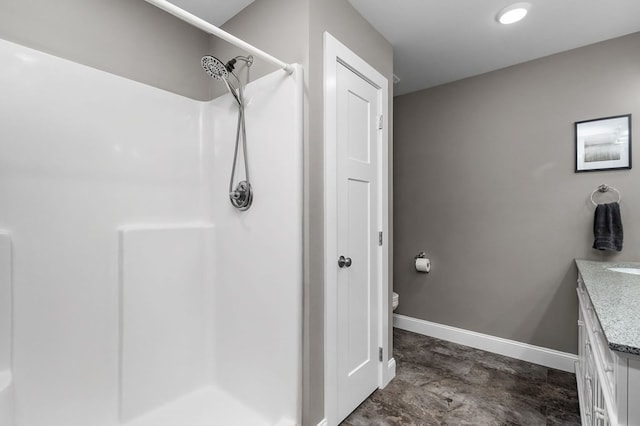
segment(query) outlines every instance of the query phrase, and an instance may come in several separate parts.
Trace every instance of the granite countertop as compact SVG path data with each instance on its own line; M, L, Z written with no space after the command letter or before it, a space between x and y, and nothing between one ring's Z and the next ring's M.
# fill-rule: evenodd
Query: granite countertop
M640 276L626 273L610 271L606 268L617 267L629 267L640 268L640 262L605 262L582 260L576 260L576 264L581 275L607 340L609 348L622 354L629 354L640 355Z

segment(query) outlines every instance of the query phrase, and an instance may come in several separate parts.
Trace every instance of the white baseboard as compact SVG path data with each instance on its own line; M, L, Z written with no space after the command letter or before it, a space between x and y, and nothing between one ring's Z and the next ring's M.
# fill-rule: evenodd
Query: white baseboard
M324 419L320 422L319 422L317 426L328 426L328 423L326 419Z
M506 356L573 373L575 372L576 355L528 344L440 324L397 314L393 314L393 327L432 337Z

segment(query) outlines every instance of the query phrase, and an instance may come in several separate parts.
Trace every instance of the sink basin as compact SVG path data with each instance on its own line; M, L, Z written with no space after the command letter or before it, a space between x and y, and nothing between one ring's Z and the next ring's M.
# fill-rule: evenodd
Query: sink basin
M612 267L610 268L606 268L609 270L615 272L627 273L628 274L640 275L640 268L636 267Z

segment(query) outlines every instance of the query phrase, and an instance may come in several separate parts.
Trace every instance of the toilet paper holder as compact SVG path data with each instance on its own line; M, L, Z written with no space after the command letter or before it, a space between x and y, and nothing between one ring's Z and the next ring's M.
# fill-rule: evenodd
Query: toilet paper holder
M416 271L420 272L429 273L431 270L431 262L429 258L428 259L426 253L421 251L419 254L414 257L414 264Z
M413 258L415 259L422 258L426 258L427 256L425 252L422 251Z

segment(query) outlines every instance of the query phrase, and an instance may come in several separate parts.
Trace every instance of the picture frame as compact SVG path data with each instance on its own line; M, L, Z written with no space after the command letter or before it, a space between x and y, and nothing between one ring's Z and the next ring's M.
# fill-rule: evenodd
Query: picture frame
M575 172L583 172L628 169L632 168L631 157L631 114L626 114L575 122L575 151L576 155Z

